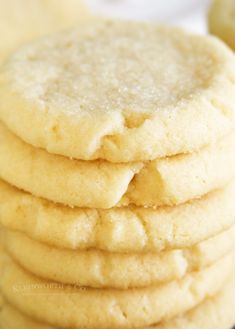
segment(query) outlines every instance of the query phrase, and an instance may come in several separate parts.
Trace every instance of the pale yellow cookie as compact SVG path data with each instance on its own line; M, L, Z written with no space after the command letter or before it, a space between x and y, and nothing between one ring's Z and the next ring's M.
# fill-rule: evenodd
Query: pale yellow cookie
M5 302L3 306L2 312L1 310L0 313L0 328L7 329L57 329L53 326L48 325L46 324L41 323L43 322L38 322L29 317L26 316L15 308L11 306L6 302Z
M2 231L2 227L0 224L0 277L1 277L3 273L4 257L3 245L2 241L3 242L2 236L3 232L2 234L3 229ZM1 293L1 289L0 292L0 319L1 317L1 313L3 306L4 303L2 294ZM0 329L1 327L1 319L0 321Z
M0 175L14 185L29 191L36 195L67 204L100 208L107 208L120 204L155 205L180 203L202 195L225 184L235 173L235 137L234 133L221 140L218 144L202 149L199 153L177 156L153 161L149 163L115 164L99 161L89 162L72 160L50 154L45 151L33 148L16 137L6 128L0 124Z
M35 148L19 139L0 123L0 176L8 182L33 194L56 202L79 207L104 208L133 204L140 206L154 206L178 204L201 196L215 189L223 186L235 176L235 133L230 134L215 144L204 148L197 153L175 156L144 163L115 164L104 161L84 161L72 160L64 157L51 154L43 150Z
M234 249L235 245L235 226L227 231L222 233L217 236L202 242L188 249L179 250L175 250L167 252L139 254L115 253L111 253L97 250L73 251L66 249L58 249L35 241L20 233L15 233L8 231L4 231L5 243L6 249L14 260L22 266L28 271L40 277L51 280L64 283L97 288L112 288L125 289L133 287L144 287L169 281L181 278L189 272L202 269L210 265L221 258Z
M127 192L123 195L119 205L125 205L134 204L140 206L151 206L174 205L186 202L195 198L199 198L215 189L221 188L231 181L231 177L234 177L235 167L235 134L233 133L214 144L206 147L196 152L189 154L168 157L150 162L136 174L128 187Z
M194 309L190 311L186 314L164 323L153 327L150 329L232 329L232 326L235 325L235 314L234 310L235 300L235 277L233 276L232 280L230 280L217 296L213 298L209 299Z
M214 34L220 38L230 46L235 51L235 4L234 0L213 0L212 4L209 11L208 18L209 31Z
M40 36L75 25L81 24L91 17L83 0L6 0L0 0L0 33L1 37L0 50L0 57L1 59L10 53L14 49L20 45Z
M209 194L200 199L175 207L162 207L155 209L138 207L114 208L107 210L70 208L54 204L14 188L0 180L0 222L7 228L25 233L34 239L62 248L83 249L94 248L114 252L153 252L172 249L189 247L223 231L235 224L235 187L234 183L222 189Z
M22 269L6 256L4 264L4 270L3 274L0 278L0 288L4 297L13 305L26 314L40 321L44 321L52 325L58 326L61 328L85 328L89 329L128 328L147 326L160 322L178 315L194 307L207 298L217 294L229 278L234 267L234 253L231 254L207 268L199 272L194 272L177 281L172 281L168 284L152 286L145 288L131 289L127 290L109 289L99 289L79 288L75 286L70 286L40 279Z
M187 313L167 321L154 326L142 328L140 329L231 329L235 322L235 314L234 310L235 298L235 279L232 279L216 296L208 299ZM39 322L28 317L7 303L4 303L4 307L0 315L0 324L5 329L16 329L16 323L17 325L17 329L56 329L55 327Z
M102 158L114 162L125 162L154 159L162 156L195 151L229 133L235 126L235 60L233 55L219 40L206 36L193 35L171 27L160 27L150 23L114 21L102 21L89 24L81 30L77 29L43 38L18 50L0 71L0 117L13 132L32 145L46 149L50 152L85 160L98 159Z
M3 242L3 230L4 230L0 224L0 276L1 276L3 269L3 249L4 251ZM1 296L1 291L0 293L0 298ZM3 300L1 300L0 305L2 301Z

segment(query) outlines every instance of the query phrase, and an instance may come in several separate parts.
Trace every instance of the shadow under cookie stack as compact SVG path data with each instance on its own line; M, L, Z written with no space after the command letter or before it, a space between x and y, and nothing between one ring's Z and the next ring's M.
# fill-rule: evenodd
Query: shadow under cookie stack
M82 30L76 29L40 39L17 50L1 68L0 78L0 219L2 226L2 238L0 288L2 296L0 318L0 329L112 329L116 328L189 329L230 329L235 322L234 306L235 300L234 252L235 244L235 131L235 60L233 54L219 41L213 38L192 35L177 29L140 23L102 21L91 24Z

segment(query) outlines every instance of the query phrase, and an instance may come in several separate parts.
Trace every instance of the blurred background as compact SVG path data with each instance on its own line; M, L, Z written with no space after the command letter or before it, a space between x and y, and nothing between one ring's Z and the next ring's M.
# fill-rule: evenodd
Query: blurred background
M210 1L211 0L164 0L166 1L160 0L83 0L88 4L92 11L99 14L117 18L129 19L148 20L181 26L192 31L200 33L205 33L207 29L206 26L206 17Z
M81 25L99 17L106 17L137 20L145 20L179 26L197 33L206 33L207 29L207 17L208 9L212 0L119 0L0 0L0 63L6 59L16 48L34 39L44 35L75 26Z

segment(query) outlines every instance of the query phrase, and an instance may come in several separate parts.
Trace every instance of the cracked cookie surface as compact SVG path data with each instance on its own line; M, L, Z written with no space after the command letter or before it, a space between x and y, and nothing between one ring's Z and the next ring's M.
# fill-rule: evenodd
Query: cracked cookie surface
M205 147L196 153L174 156L146 162L116 164L105 161L86 161L72 160L62 156L51 154L41 149L35 148L19 139L0 123L0 177L11 184L40 197L67 205L73 206L103 209L107 208L134 205L138 206L155 207L166 205L174 205L183 203L195 198L199 198L213 190L223 187L235 176L235 132L223 138L215 144Z
M140 207L127 207L113 208L108 210L64 207L33 196L0 181L0 221L6 228L22 232L39 241L63 248L74 249L85 249L94 248L114 252L153 252L172 249L189 247L222 232L232 226L235 221L234 182L223 189L210 193L201 199L192 201L175 207L161 207L155 209Z
M58 248L52 247L38 242L27 237L25 234L4 230L4 246L14 260L28 271L40 277L67 284L75 284L78 286L84 286L96 288L111 288L124 289L149 286L168 282L172 280L179 279L188 273L195 271L201 270L206 267L217 261L233 250L235 246L235 226L218 235L200 243L188 248L155 253L113 253L92 249L83 251Z

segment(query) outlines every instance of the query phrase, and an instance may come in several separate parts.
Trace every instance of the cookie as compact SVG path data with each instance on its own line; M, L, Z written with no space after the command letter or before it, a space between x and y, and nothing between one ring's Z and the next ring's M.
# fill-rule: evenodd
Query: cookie
M142 328L143 329L216 329L230 329L235 323L235 315L234 311L235 297L235 279L229 281L224 288L214 297L208 299L192 310L187 312L187 313L167 321L154 326ZM7 303L5 303L2 312L0 315L0 325L2 325L4 329L15 329L17 323L17 329L56 329L56 328L36 321L26 316Z
M3 255L4 251L3 240L3 230L4 230L0 224L0 276L1 276L3 268ZM0 293L0 298L1 296L1 291Z
M235 282L234 278L228 283L226 285L216 297L209 299L191 311L186 314L171 321L168 321L162 324L155 326L150 329L231 329L235 323L235 315L234 311L235 297Z
M40 149L35 148L23 142L0 123L0 176L11 184L30 192L35 195L57 202L72 206L98 208L108 208L116 206L126 206L130 204L141 206L152 206L169 205L182 203L194 198L198 198L212 190L223 186L235 176L235 132L221 140L218 144L207 147L194 154L182 155L157 160L146 163L112 164L105 161L84 161L72 160L61 156L57 156Z
M53 329L57 329L54 327L46 324L40 323L26 316L15 308L11 306L6 302L5 301L2 311L0 311L0 326L5 329Z
M20 233L4 231L5 243L6 249L10 254L13 259L28 271L42 278L64 283L96 288L110 288L125 289L135 287L145 287L156 284L162 283L181 278L189 272L202 269L217 261L235 248L235 226L227 231L199 244L187 249L151 254L141 254L111 253L97 250L73 251L66 249L58 249L35 241Z
M235 25L234 16L235 8L235 4L233 0L214 0L211 6L209 11L208 18L209 31L220 38L226 43L234 50L235 50L235 37L234 39L235 31Z
M235 189L234 182L225 188L211 193L200 199L175 207L160 207L156 209L139 207L132 207L114 208L107 210L92 209L70 208L54 204L14 188L0 180L0 221L6 228L22 232L35 239L57 247L72 249L85 249L94 248L114 252L155 252L172 249L189 247L223 231L235 224L235 205L234 201Z
M0 2L0 32L1 36L0 53L1 59L8 55L11 51L20 45L30 41L34 38L84 22L90 17L88 10L85 5L83 0L49 0L45 1L37 0L12 0L4 1L4 0Z
M0 118L10 129L28 143L45 149L50 152L84 160L104 159L114 162L126 162L148 160L176 154L195 151L232 131L235 123L235 84L235 60L233 54L219 41L211 37L194 35L182 31L176 28L159 26L149 23L114 21L100 21L84 27L42 38L18 50L4 66L0 74Z
M194 307L207 298L217 294L228 279L234 267L234 252L227 256L206 269L186 275L183 279L175 281L162 285L151 286L146 288L131 289L127 290L109 289L99 289L79 288L75 285L71 286L61 284L50 281L43 280L25 271L6 256L4 264L4 272L0 279L0 288L4 297L13 305L27 315L32 317L39 321L44 321L49 324L63 328L67 328L71 327L75 329L83 327L95 329L102 328L129 328L145 326L149 326L173 317Z

